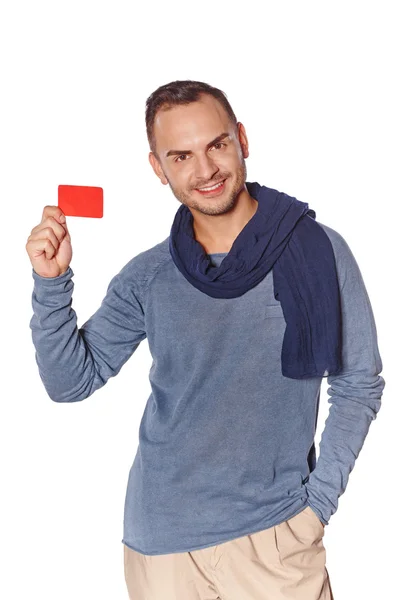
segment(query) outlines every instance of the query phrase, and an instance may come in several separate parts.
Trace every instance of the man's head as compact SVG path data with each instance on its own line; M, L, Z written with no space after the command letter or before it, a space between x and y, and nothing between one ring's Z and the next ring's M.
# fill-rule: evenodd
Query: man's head
M243 125L237 122L235 115L224 93L220 90L205 83L188 80L172 82L158 88L146 101L146 129L150 148L149 159L154 171L164 185L169 184L174 195L183 204L204 214L213 215L225 213L235 205L238 194L243 190L247 175L245 160L249 154L246 133ZM202 194L196 189L214 185L222 180L226 180L221 192L214 196Z

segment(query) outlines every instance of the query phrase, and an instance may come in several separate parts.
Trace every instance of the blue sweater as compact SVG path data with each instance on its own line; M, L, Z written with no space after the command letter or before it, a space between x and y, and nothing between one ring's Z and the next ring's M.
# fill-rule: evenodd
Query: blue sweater
M76 313L71 305L74 284L72 267L58 277L43 278L32 269L34 288L32 296L33 315L30 322L40 376L50 398L56 402L74 402L86 399L118 373L146 336L153 361L149 373L151 391L139 426L139 444L129 473L124 511L123 543L144 554L151 555L188 551L208 547L276 525L302 511L307 503L325 525L336 510L372 420L376 418L385 384L372 309L358 265L342 235L320 223L332 241L340 286L343 327L343 370L340 376L328 376L329 409L317 456L314 443L322 378L296 380L281 376L281 347L286 324L280 303L274 300L272 270L258 285L239 297L230 299L211 298L191 285L178 270L169 253L168 238L131 259L111 280L100 308L78 330ZM218 266L227 253L209 255Z

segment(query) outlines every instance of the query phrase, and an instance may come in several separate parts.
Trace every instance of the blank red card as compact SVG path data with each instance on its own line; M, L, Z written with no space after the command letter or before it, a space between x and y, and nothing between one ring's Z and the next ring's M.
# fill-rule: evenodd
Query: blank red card
M66 216L75 216L97 218L103 218L103 190L101 187L66 185L58 185L58 206Z

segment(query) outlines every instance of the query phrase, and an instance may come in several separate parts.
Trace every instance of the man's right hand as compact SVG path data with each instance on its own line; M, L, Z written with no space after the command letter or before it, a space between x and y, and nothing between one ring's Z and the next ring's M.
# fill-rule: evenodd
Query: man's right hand
M41 223L32 229L27 241L26 248L28 254L33 268L36 273L43 277L56 277L65 272L68 268L72 258L72 250L71 241L66 222L66 217L59 207L54 205L48 205L44 207Z

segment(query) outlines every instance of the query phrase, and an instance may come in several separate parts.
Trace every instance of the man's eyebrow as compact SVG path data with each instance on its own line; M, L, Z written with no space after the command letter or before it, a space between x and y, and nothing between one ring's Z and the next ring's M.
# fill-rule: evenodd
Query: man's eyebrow
M221 141L225 138L229 136L230 136L230 134L226 132L224 132L218 136L213 140L207 144L207 148L211 147L215 144ZM165 155L166 158L172 155L191 154L191 150L169 150Z

